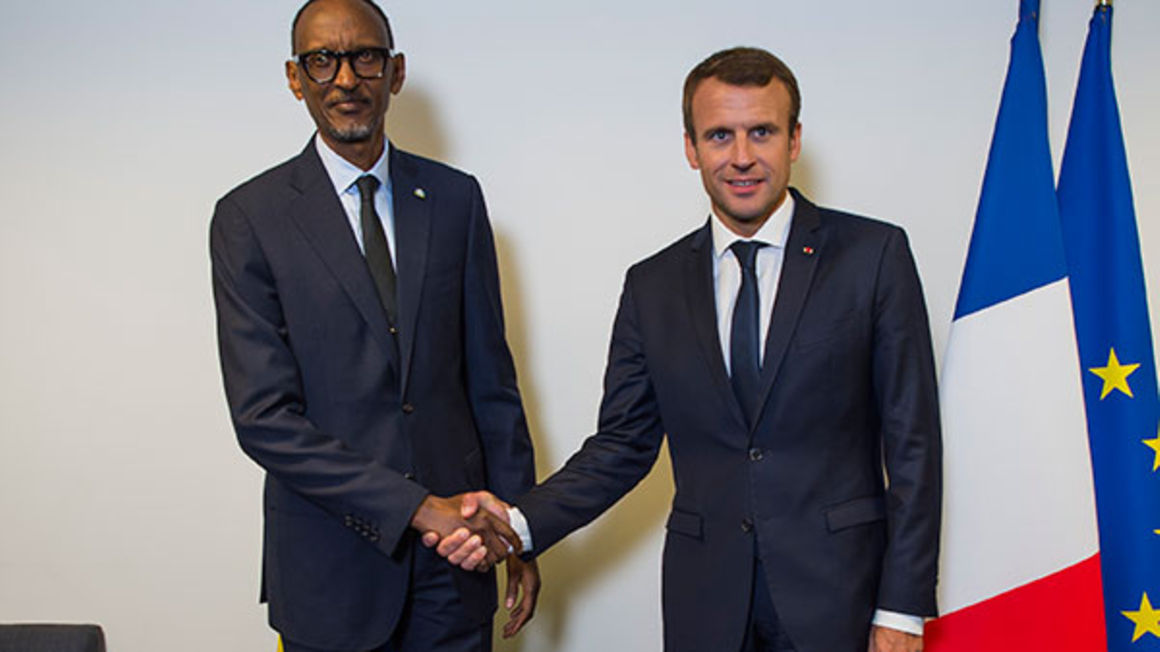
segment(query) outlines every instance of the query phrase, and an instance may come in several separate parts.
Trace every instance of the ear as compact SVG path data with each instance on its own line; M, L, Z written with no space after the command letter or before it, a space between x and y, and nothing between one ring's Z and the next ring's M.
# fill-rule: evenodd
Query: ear
M684 134L685 152L687 160L691 168L695 170L700 169L699 163L697 157L696 147L687 130Z
M290 90L298 100L303 100L302 82L300 76L300 72L297 63L292 60L285 61L285 72Z
M795 127L791 136L790 145L790 158L791 162L796 162L800 154L801 147L802 125L799 121L795 126Z
M405 55L399 52L392 60L393 71L390 88L391 94L398 94L402 87L405 80Z

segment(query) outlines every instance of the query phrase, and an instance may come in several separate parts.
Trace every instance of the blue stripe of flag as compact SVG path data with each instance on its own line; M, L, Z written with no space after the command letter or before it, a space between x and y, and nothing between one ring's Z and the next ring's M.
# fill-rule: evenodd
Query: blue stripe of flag
M1002 95L954 317L957 319L1063 278L1067 272L1061 238L1047 125L1047 100L1043 61L1038 36L1039 0L1021 0L1018 26L1011 41L1011 56Z
M1145 593L1153 607L1160 608L1160 500L1160 473L1152 470L1157 453L1142 442L1160 436L1160 406L1143 271L1128 169L1110 65L1111 7L1098 7L1090 23L1057 193L1070 280L1095 481L1109 652L1143 652L1160 650L1160 634L1142 629L1124 612L1140 612ZM1106 382L1090 369L1107 367L1112 348L1121 365L1140 364L1125 380L1133 396L1117 388L1101 398Z

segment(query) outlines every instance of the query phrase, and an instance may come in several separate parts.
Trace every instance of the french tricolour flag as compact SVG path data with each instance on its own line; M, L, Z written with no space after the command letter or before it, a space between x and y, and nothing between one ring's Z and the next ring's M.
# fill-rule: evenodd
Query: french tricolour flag
M1009 650L1106 651L1096 508L1068 274L1047 131L1046 85L1038 36L1039 0L1020 0L1020 13L954 318L941 381L944 439L945 478L940 607L945 616L927 625L927 652L968 652Z

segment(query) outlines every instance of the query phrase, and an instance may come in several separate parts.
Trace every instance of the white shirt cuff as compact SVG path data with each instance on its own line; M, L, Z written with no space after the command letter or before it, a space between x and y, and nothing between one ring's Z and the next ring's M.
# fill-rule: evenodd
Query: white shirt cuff
M513 506L508 509L509 523L512 528L518 535L520 539L523 553L527 553L533 551L533 544L530 530L526 518L518 508Z
M877 626L884 627L904 632L918 636L923 636L924 620L921 616L917 616L879 609L875 611L872 623Z

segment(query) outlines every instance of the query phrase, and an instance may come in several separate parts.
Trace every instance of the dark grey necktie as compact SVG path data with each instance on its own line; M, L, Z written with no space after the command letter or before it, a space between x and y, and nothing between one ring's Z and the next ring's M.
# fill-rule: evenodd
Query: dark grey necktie
M384 230L375 208L374 193L379 184L378 178L365 174L356 181L361 200L360 219L363 237L364 253L367 265L377 288L381 303L392 326L396 323L396 276Z
M756 258L758 250L766 244L753 241L737 241L730 246L741 268L741 284L734 308L731 333L730 369L733 388L747 420L752 419L760 391L760 369L759 296L756 273Z

